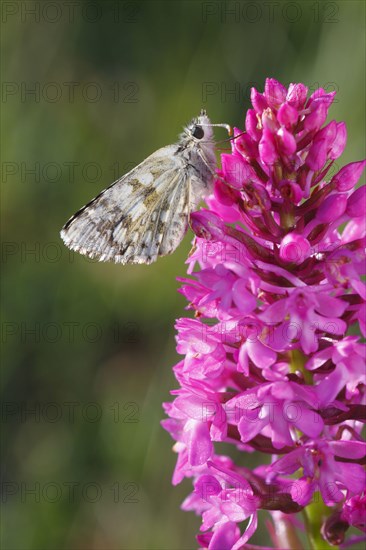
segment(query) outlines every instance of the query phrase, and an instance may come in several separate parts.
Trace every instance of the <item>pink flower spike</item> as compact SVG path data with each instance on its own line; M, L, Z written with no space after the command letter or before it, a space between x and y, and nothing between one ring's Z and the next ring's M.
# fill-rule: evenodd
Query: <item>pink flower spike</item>
M366 445L362 431L366 408L365 357L366 345L357 334L366 332L365 244L366 240L366 185L355 189L366 161L354 162L329 175L345 146L347 135L344 122L325 121L335 94L318 88L307 101L308 90L304 84L291 84L288 89L274 79L266 79L264 94L252 89L252 107L245 116L246 133L235 127L230 153L223 153L214 186L207 188L206 207L190 213L190 226L195 234L194 247L187 261L187 276L178 278L190 314L176 322L178 353L182 357L172 369L179 387L171 392L173 402L163 404L168 418L161 423L175 441L173 449L178 454L172 484L191 479L194 488L181 507L203 517L197 540L203 550L260 550L251 540L257 528L259 510L285 517L291 532L291 542L276 540L277 546L297 546L298 530L315 532L321 548L323 540L340 548L352 542L347 531L349 525L366 530L364 493ZM317 525L303 522L301 513L320 492L319 513L326 519ZM196 193L196 180L192 175L191 192ZM253 462L247 458L254 452Z

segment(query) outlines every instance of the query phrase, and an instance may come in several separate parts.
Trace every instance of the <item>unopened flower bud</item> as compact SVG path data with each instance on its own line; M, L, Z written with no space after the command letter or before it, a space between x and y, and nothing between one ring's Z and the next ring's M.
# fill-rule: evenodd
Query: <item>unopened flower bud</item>
M192 229L198 237L203 238L207 240L211 240L220 239L224 237L225 233L225 226L220 217L213 213L207 210L201 210L201 211L192 213L190 219Z
M282 104L277 114L278 122L279 120L280 124L286 127L290 127L294 125L297 121L299 116L297 109L289 104L290 103L286 103Z
M290 83L286 99L289 104L296 109L300 110L304 107L308 91L308 89L305 85L300 83L296 84Z
M265 92L264 94L266 99L269 106L270 107L277 110L284 103L286 99L287 91L285 87L279 82L275 79L271 78L267 78L265 84Z
M325 223L329 223L337 219L345 212L347 204L347 199L346 195L341 194L337 193L338 194L329 195L319 207L317 211L316 218L318 222Z
M253 106L255 110L258 114L262 114L263 110L267 108L268 106L267 102L263 94L259 93L254 87L251 90L251 101Z
M359 161L350 163L342 168L332 179L332 183L336 185L337 190L344 192L348 191L354 187L357 183L361 175L365 165L366 161Z
M288 233L282 240L280 246L280 257L284 262L294 263L298 265L304 262L305 259L309 257L311 249L309 241L301 235L294 233Z
M353 218L362 217L366 216L366 186L362 186L354 191L350 197L348 198L346 211L349 216Z

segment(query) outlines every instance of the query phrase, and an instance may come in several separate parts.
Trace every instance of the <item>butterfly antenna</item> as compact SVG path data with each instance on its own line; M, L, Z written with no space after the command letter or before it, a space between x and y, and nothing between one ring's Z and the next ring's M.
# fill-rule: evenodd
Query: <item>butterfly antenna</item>
M245 134L247 132L242 132L240 133L235 136L233 136L224 140L222 140L215 142L216 144L223 143L231 141L233 141L237 138Z
M222 127L226 129L227 130L230 137L226 139L217 141L214 143L218 144L227 142L232 141L241 136L245 134L247 132L242 132L238 134L235 136L232 135L232 129L230 125L226 124L201 124L201 126L210 126ZM201 141L201 143L206 143L209 141Z
M230 125L223 123L211 123L207 124L200 124L200 126L218 127L225 128L227 131L229 136L233 135L232 134L232 129Z

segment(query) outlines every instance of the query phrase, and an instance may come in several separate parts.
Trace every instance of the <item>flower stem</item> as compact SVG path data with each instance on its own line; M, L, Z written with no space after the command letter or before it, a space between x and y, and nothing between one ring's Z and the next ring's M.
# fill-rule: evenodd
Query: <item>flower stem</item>
M321 528L327 516L330 515L331 510L326 507L319 493L314 493L314 497L313 502L306 507L303 511L305 521L306 531L309 541L309 548L312 550L336 550L340 547L329 545L324 539L321 534Z
M272 538L276 548L280 549L303 550L303 547L297 535L296 530L292 522L286 514L278 511L274 511L270 514L272 515L273 523L274 530L272 534Z
M310 372L305 368L305 364L307 360L306 356L299 350L294 349L290 352L291 354L290 369L292 373L294 373L299 370L302 374L306 383L312 385L312 376Z
M330 546L324 539L321 534L321 528L326 518L329 514L329 508L326 507L318 491L317 493L314 493L313 502L306 507L303 511L307 535L309 543L309 550L337 550L338 547ZM291 354L291 371L294 372L299 371L303 374L305 382L310 385L312 384L312 376L310 372L305 369L306 358L305 355L298 350L293 350Z

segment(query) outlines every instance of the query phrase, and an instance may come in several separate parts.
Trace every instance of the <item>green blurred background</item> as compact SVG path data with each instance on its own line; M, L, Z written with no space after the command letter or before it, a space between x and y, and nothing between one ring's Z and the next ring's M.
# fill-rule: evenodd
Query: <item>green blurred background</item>
M189 481L175 488L170 485L175 458L170 437L161 429L162 401L170 400L169 391L177 385L170 369L177 361L174 337L174 318L184 315L185 302L177 292L176 277L184 275L191 233L174 255L147 267L99 264L67 251L59 239L59 229L72 213L110 183L160 146L174 142L183 125L205 107L212 120L242 127L251 84L262 90L267 75L286 83L303 81L313 90L319 86L338 91L330 116L347 122L349 141L341 163L364 157L364 26L365 6L362 1L308 2L125 1L2 2L2 214L3 234L2 257L6 272L3 279L2 320L3 365L2 378L3 509L1 541L3 550L44 550L195 549L194 536L201 522L193 514L181 512L178 507L191 488ZM252 542L269 544L264 522ZM226 138L223 129L216 136Z

